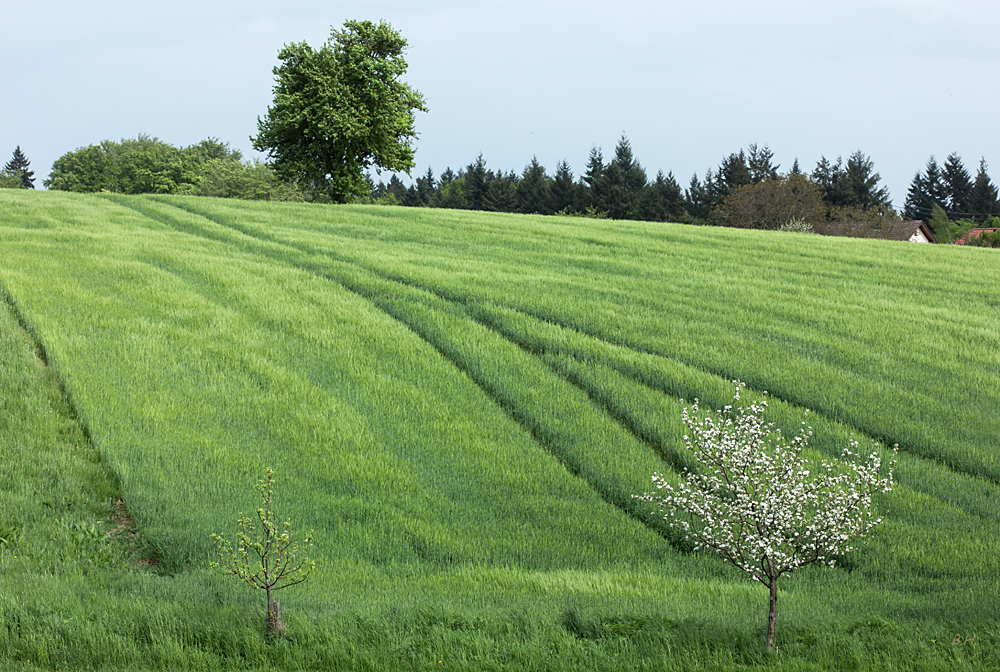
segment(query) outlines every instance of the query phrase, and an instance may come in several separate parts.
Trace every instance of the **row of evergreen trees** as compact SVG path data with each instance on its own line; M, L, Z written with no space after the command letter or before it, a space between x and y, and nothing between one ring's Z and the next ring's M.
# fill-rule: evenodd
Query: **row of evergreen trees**
M387 183L373 184L372 199L382 202L393 202L403 205L535 214L581 214L590 216L653 221L677 221L685 215L683 194L673 175L659 172L654 180L649 180L644 169L633 156L629 141L624 136L617 146L614 158L606 164L600 148L592 149L586 173L577 181L566 160L560 161L551 177L534 157L521 173L488 170L482 155L456 173L448 168L436 179L431 167L408 188L394 174Z
M545 214L568 214L653 221L676 221L739 225L726 220L731 209L722 206L740 191L770 181L782 180L816 189L821 203L822 220L882 220L896 216L887 191L871 159L859 150L843 161L839 156L835 162L822 157L810 175L801 171L797 158L788 172L781 174L769 147L753 144L724 158L717 169L709 169L701 179L696 173L684 191L672 174L659 171L652 181L634 155L627 137L622 136L609 163L605 163L601 148L592 148L584 174L576 181L566 161L561 161L551 177L534 157L521 173L488 170L482 155L455 174L449 167L438 179L431 168L408 187L394 175L387 183L372 184L373 200L404 205ZM929 213L915 218L929 219Z
M993 216L1000 216L1000 200L997 187L988 176L986 160L982 158L974 180L956 152L947 157L944 166L939 166L934 156L930 157L923 173L917 172L910 185L904 208L904 214L907 218L928 221L935 215L935 208L942 209L949 219L982 222Z

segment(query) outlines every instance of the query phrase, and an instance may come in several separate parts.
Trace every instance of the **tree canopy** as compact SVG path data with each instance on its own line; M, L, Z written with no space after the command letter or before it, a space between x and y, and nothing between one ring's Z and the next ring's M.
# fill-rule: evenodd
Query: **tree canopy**
M826 212L819 187L802 174L789 174L746 185L729 194L717 211L718 219L730 227L776 230L796 219L813 225L825 220Z
M304 42L287 45L278 53L282 64L275 67L274 102L263 119L258 117L258 134L251 138L255 149L267 153L273 167L279 176L304 188L324 192L333 202L344 202L353 197L369 195L365 173L370 166L391 171L409 171L414 165L414 111L427 111L422 95L400 79L408 67L403 55L407 41L386 22L346 21L342 31L332 30L330 38L318 51Z
M682 411L685 447L693 456L694 469L685 468L679 484L660 474L653 474L654 491L635 498L658 503L665 522L695 542L696 549L708 548L751 578L770 588L766 649L774 649L778 594L777 583L781 576L811 564L835 565L836 558L850 551L883 520L873 514L874 495L891 491L898 445L893 448L886 476L881 475L882 458L876 445L864 460L853 437L842 453L844 466L822 460L816 462L802 456L813 430L802 421L802 431L790 441L763 419L768 399L747 405L740 405L741 381L735 381L734 402L713 414L701 415L698 401Z
M243 163L241 153L218 139L209 138L182 149L141 133L137 138L116 141L106 140L65 154L56 160L44 185L51 190L82 192L108 191L114 193L134 194L149 193L182 194L264 200L301 200L302 194L280 181L268 167L258 161Z

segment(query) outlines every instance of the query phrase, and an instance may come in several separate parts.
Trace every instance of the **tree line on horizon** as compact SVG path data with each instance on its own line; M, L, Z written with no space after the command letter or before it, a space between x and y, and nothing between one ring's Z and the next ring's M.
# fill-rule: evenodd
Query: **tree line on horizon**
M623 135L610 162L605 163L601 147L591 149L585 172L577 181L565 160L559 162L551 177L535 156L521 173L488 170L482 155L456 173L449 167L436 179L431 167L408 187L394 174L388 182L370 183L373 201L407 206L450 208L532 214L558 214L652 221L670 221L774 230L796 220L821 228L830 222L858 222L876 224L900 219L871 159L858 149L845 160L822 157L810 174L803 172L796 158L789 172L781 173L769 147L753 144L724 158L716 169L708 169L703 178L693 174L686 190L681 188L672 172L664 175L661 169L652 181L634 155L628 139ZM1000 215L1000 201L984 160L974 181L957 154L951 154L945 169L938 169L932 155L925 173L916 173L901 217L935 223L936 205L959 230ZM952 241L956 236L942 229L942 236Z
M770 147L754 145L725 157L717 169L708 169L703 180L695 173L685 191L671 172L664 176L662 169L652 181L634 155L627 137L621 137L610 162L605 163L602 148L592 147L584 174L576 181L567 161L560 161L551 177L534 157L521 173L488 170L482 155L456 173L449 167L436 180L431 168L408 187L394 174L387 183L372 184L372 199L406 206L452 208L533 214L561 214L652 221L671 221L766 229L778 227L792 218L814 223L847 217L885 220L891 210L888 191L878 185L881 179L871 160L859 151L852 154L845 165L839 156L835 164L823 157L811 175L802 172L797 159L788 173L780 174Z
M251 200L303 200L303 196L297 188L280 180L269 166L258 160L244 161L241 153L220 140L212 137L184 148L179 148L144 133L133 139L107 140L66 153L55 161L50 174L42 183L47 189L82 193L105 192L128 194L156 193L161 194L181 194Z
M830 222L860 222L875 225L904 218L927 221L939 242L952 242L973 227L1000 215L1000 198L983 159L974 179L955 152L941 166L932 155L924 169L913 178L901 216L895 211L871 159L858 149L845 160L821 158L810 174L801 170L797 158L789 171L781 173L769 147L754 144L724 157L717 168L707 170L702 179L695 173L684 190L671 172L658 171L652 180L635 156L628 138L622 135L609 162L600 147L592 147L584 173L576 178L566 159L559 162L551 176L534 156L521 172L489 169L482 154L456 172L447 167L439 176L430 168L407 187L394 173L386 183L365 174L368 194L354 199L359 202L546 215L567 215L624 220L663 221L775 230L796 223L821 233ZM258 160L244 161L240 152L214 137L182 149L153 137L140 134L136 139L108 140L64 154L56 160L44 186L50 189L76 192L167 193L263 200L327 201L324 192L281 180L269 165ZM34 188L28 160L19 147L0 175L0 186Z

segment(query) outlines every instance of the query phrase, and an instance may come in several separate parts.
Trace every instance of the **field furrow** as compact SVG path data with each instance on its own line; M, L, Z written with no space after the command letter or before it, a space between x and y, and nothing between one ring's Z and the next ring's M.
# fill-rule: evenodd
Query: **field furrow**
M654 470L660 471L668 464L676 470L686 465L685 456L677 452L682 433L679 400L698 400L717 408L731 401L731 381L715 372L630 344L619 344L514 307L439 291L406 278L394 277L349 257L302 243L290 243L263 231L250 220L238 225L208 220L260 242L276 261L294 263L333 280L363 296L411 328L462 370L549 450L553 448L538 422L509 398L498 394L496 385L467 363L476 360L456 354L451 343L434 336L413 320L413 312L399 305L407 299L433 306L447 314L461 315L547 362L552 369L583 392L621 426L652 449L665 463ZM977 516L1000 515L1000 488L996 483L965 472L932 455L908 454L904 447L898 473L899 480L911 489ZM853 435L863 439L866 432L810 410L809 420L815 431L813 445L829 458L836 458ZM770 392L773 420L786 434L795 433L807 410ZM634 492L641 492L648 484L639 480L628 493L595 486L600 495L617 506ZM605 367L634 382L609 380ZM577 462L566 462L573 473L582 473ZM929 469L928 463L941 465L945 470ZM642 511L639 518L648 522L648 512ZM599 384L592 383L593 377L603 377ZM239 237L239 245L251 244ZM293 251L307 256L294 257ZM586 482L596 485L591 476Z

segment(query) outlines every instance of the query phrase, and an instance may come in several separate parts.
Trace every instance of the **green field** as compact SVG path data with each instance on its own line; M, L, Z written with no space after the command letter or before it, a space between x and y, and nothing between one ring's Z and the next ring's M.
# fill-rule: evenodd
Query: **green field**
M177 197L0 192L0 617L0 669L297 669L642 670L646 669L947 670L1000 668L1000 264L994 250L676 225L387 207L260 203ZM836 569L808 568L782 580L775 657L762 653L768 594L710 554L693 553L638 500L655 470L676 474L684 464L680 411L686 399L717 407L730 402L733 378L770 397L769 418L792 435L808 408L814 456L837 457L851 435L900 446L896 490L877 501L887 521ZM309 581L280 594L289 635L271 646L263 638L263 597L207 568L215 550L209 534L232 531L237 515L256 506L254 485L267 465L275 470L277 507L298 528L315 530L317 569ZM132 534L106 535L121 523L126 506Z

